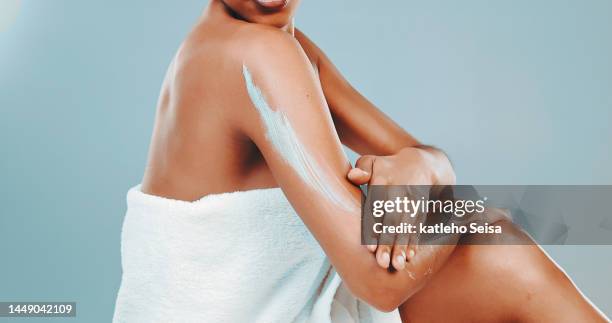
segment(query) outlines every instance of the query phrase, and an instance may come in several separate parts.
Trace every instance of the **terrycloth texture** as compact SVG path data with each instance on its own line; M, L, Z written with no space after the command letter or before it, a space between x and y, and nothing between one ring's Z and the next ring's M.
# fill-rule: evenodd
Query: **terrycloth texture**
M127 197L128 210L123 224L122 241L122 258L123 276L116 303L114 322L306 322L399 322L397 311L389 314L378 312L358 301L342 286L339 276L334 272L321 248L296 214L280 189L267 189L210 195L195 202L179 201L143 194L138 186L129 190Z

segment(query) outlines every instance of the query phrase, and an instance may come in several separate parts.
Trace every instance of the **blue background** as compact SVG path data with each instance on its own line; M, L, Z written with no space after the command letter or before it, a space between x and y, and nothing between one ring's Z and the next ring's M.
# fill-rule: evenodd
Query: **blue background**
M127 188L141 181L158 92L166 67L182 39L204 7L207 1L94 1L64 0L23 2L14 22L9 25L12 0L3 0L0 10L0 62L0 300L69 300L78 302L78 322L110 322L120 277L119 241ZM420 140L443 147L452 157L461 184L612 184L612 140L612 0L406 1L303 0L296 24L323 48L356 87ZM552 246L546 248L589 298L608 314L612 314L612 246Z

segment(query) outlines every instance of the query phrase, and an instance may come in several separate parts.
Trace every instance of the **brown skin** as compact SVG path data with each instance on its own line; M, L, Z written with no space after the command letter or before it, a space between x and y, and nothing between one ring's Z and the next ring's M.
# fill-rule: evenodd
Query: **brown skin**
M421 282L413 280L408 272L391 273L379 266L372 254L360 245L360 227L359 214L337 211L324 197L313 195L291 168L287 166L265 137L265 131L260 123L260 118L247 96L241 71L242 62L246 63L274 106L288 107L287 114L307 147L313 147L331 176L336 179L330 186L338 186L350 193L355 204L359 205L360 191L345 178L351 167L342 150L319 82L314 71L315 65L303 51L299 43L289 34L274 28L244 22L229 16L220 2L212 2L209 10L180 49L164 83L152 142L149 162L143 181L143 190L148 193L185 200L195 200L207 194L264 187L280 186L298 213L322 246L337 270L354 294L382 309L389 310L396 308L421 286ZM415 272L424 272L430 267L435 267L434 260L412 261L409 267ZM404 167L417 167L422 166L405 160ZM429 254L429 258L444 259L434 253ZM379 112L379 119L391 121ZM419 167L425 173L429 168ZM416 172L403 172L409 176ZM362 280L369 275L371 280Z
M531 239L508 222L500 221L506 235L495 245L482 245L489 237L474 235L463 237L465 243L476 243L476 245L461 245L457 247L442 269L429 281L425 287L399 307L403 322L588 322L606 322L604 316L582 297L568 277L557 267L537 245L531 244Z
M500 266L499 262L508 258L490 256L485 263L472 256L473 247L435 246L419 248L418 253L405 266L405 270L390 273L360 242L359 214L337 210L325 197L313 193L286 163L266 138L264 127L246 92L241 71L242 63L246 64L273 107L282 107L305 147L324 163L326 175L334 180L330 185L348 191L356 204L360 199L360 192L346 177L351 167L341 149L341 141L361 154L380 155L368 174L352 174L352 182L373 181L384 177L389 184L424 184L453 183L454 176L445 155L434 149L411 148L419 143L387 117L350 86L316 46L293 28L292 18L298 1L291 1L284 7L273 10L264 9L252 0L212 0L207 10L182 45L169 69L161 91L148 162L141 190L150 194L191 201L208 194L280 186L299 215L320 244L347 285L355 295L382 310L393 310L401 305L404 321L426 319L410 306L423 298L417 307L424 308L438 302L429 295L446 294L450 286L436 281L471 280L472 284L454 293L471 295L482 289L491 287L492 282L480 276ZM517 267L505 266L514 269L496 277L508 283L506 297L512 300L508 307L490 307L490 303L481 303L490 318L501 319L520 312L517 307L530 302L516 285L523 265L540 274L543 281L555 280L549 284L553 294L568 290L566 303L555 303L557 315L584 317L594 313L584 300L567 279L557 279L548 272L560 273L544 254L533 252L533 257L517 257ZM550 318L551 307L535 306L533 310L517 319ZM469 320L479 320L478 313L473 313ZM453 311L443 311L450 318L455 317ZM479 270L468 270L478 266Z
M220 2L230 9L229 14L238 19L253 23L274 27L286 31L291 31L293 28L293 18L301 0L281 1L276 1L268 0L269 3L272 3L272 7L267 7L265 1L245 0L221 0Z

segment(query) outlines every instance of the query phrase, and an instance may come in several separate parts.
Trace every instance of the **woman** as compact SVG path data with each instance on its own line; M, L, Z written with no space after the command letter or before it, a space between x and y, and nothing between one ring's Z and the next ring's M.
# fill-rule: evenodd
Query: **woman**
M211 0L203 15L179 49L168 70L160 96L149 159L142 185L130 190L122 243L123 276L114 321L279 321L359 321L393 319L376 311L400 313L402 321L600 321L605 320L537 246L531 244L496 246L407 246L403 244L363 247L360 242L359 184L453 184L454 174L444 154L420 143L390 120L349 85L324 54L292 24L300 0ZM342 143L363 156L353 170L342 150ZM501 220L507 234L505 239L528 241L526 236ZM487 239L475 236L463 239Z

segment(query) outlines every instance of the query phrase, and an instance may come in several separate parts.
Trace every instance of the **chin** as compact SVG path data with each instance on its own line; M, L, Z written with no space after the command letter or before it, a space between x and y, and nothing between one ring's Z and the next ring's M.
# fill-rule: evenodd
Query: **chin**
M254 23L266 25L280 28L289 25L292 21L294 15L299 5L300 1L298 0L287 0L283 2L280 0L272 2L276 2L281 1L276 6L272 5L267 8L255 0L222 0L224 4L237 14L247 21Z
M290 24L293 18L285 16L280 17L266 16L258 16L251 19L251 22L264 25L273 26L271 27L281 28Z

